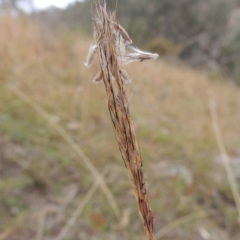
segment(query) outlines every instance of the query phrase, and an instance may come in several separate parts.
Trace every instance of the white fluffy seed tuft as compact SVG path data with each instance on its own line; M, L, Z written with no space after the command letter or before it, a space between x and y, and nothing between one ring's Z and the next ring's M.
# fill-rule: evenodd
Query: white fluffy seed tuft
M127 64L135 61L139 61L141 62L145 60L149 60L151 59L156 60L159 56L159 55L155 53L145 52L137 48L133 47L129 47L131 50L131 52L127 54L124 60L125 64Z

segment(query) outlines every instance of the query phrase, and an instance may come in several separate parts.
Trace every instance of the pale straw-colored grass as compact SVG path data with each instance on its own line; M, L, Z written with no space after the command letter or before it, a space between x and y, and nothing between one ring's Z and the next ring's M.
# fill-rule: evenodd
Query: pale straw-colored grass
M224 142L220 128L218 119L217 110L217 105L213 95L213 92L210 92L209 109L210 109L211 117L212 124L215 136L218 146L222 159L222 161L226 174L229 184L230 188L232 192L238 213L238 220L240 223L240 196L238 188L238 185L234 175L230 161Z

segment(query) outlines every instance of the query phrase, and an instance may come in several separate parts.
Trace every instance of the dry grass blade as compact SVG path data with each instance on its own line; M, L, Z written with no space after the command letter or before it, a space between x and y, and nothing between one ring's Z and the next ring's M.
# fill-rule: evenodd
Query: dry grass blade
M139 212L144 226L144 228L149 240L153 240L153 215L148 203L148 200L146 192L145 181L143 170L142 160L133 122L131 120L128 101L124 87L124 82L131 82L127 72L121 67L125 60L130 62L137 60L141 61L149 59L156 59L158 55L136 50L136 54L130 53L125 53L125 49L120 45L125 44L126 48L132 41L127 33L115 20L115 14L112 14L109 18L106 8L106 1L103 1L103 6L99 0L96 1L95 28L95 41L98 45L97 49L100 68L103 74L103 80L106 90L109 111L114 128L115 134L122 157L126 167L134 189L135 195L138 205ZM120 35L120 41L116 41L116 36ZM125 59L122 55L130 56Z
M44 238L44 227L47 214L50 213L57 212L57 208L54 206L47 206L47 207L43 209L40 215L40 219L38 225L38 227L35 240L43 240Z
M41 215L40 220L38 226L36 237L36 240L42 240L44 235L44 227L45 223L46 211L43 211Z
M230 162L225 145L223 139L219 125L217 114L216 103L212 95L209 102L209 106L211 115L211 119L214 132L218 146L221 155L224 168L226 172L227 178L232 192L236 205L238 213L238 219L240 222L240 195L238 189L237 183L234 177L234 174L231 167Z
M6 230L0 233L0 240L4 240L8 239L9 235L11 235L11 234L13 231L13 229L6 229Z
M202 211L204 210L199 210L193 213L191 213L187 215L173 221L167 225L165 226L155 234L155 240L157 240L161 239L175 229L183 225L191 222L196 221L203 218L207 218L213 216L219 215L220 214L218 210L217 212L218 209L208 209L210 210ZM229 214L233 214L232 213L233 208L229 208Z
M117 218L121 217L120 216L120 210L113 196L106 183L96 168L90 160L83 151L74 141L69 135L61 126L51 119L51 118L47 112L40 106L24 93L15 87L10 86L9 89L15 93L20 99L28 104L46 120L59 134L69 145L74 152L79 156L88 169L93 175L94 177L99 183L102 190L105 194L109 201L110 205L112 208Z
M200 211L198 212L192 213L183 217L180 218L176 220L165 226L155 234L155 240L158 240L165 236L172 231L180 226L198 219L206 217L212 214L210 213Z
M100 183L96 180L88 192L80 203L77 208L72 215L57 237L56 236L55 240L63 240L66 236L71 228L74 224L79 216L82 212L85 207L92 197L97 189ZM103 176L104 175L109 171L109 167L106 167L103 172Z

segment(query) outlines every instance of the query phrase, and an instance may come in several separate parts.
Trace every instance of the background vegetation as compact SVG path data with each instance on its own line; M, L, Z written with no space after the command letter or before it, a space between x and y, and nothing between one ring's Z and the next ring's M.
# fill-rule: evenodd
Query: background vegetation
M90 71L82 65L92 39L87 35L91 29L91 2L87 1L70 6L64 11L57 9L51 9L28 16L18 12L18 5L2 6L0 20L0 193L0 240L57 239L75 240L80 239L145 239L131 187L115 139L106 105L104 88L101 84L93 85L92 80L98 70L95 65ZM230 58L221 69L237 81L239 41L237 36L238 28L230 20L232 15L237 9L238 1L196 1L194 5L189 1L138 1L118 1L118 19L129 31L137 44L151 48L157 48L160 43L160 61L131 64L127 69L134 82L127 86L132 115L135 123L142 152L150 202L155 215L155 223L156 239L225 239L237 240L240 236L237 210L222 163L212 126L209 107L210 97L217 105L218 119L235 178L239 187L240 175L240 124L240 90L217 72L202 72L194 70L179 61L169 60L169 55L185 56L193 65L196 56L190 58L188 52L203 52L202 39L209 39L210 50L221 49L215 55L224 53ZM86 199L95 180L83 163L78 151L84 152L103 176L112 193L121 213L120 218L116 217L110 203L99 187L91 198ZM66 227L69 220L74 213L78 215L71 227ZM78 150L73 150L72 141L77 142ZM85 199L86 203L81 213L77 214ZM109 1L110 8L114 9L115 3ZM231 23L236 27L236 31L231 30ZM189 40L191 45L184 46ZM212 64L213 59L207 58Z
M214 73L219 72L232 78L235 83L240 84L239 66L240 46L240 0L212 0L206 1L198 0L194 1L190 0L181 0L177 1L173 0L144 0L140 1L134 0L124 1L118 0L117 15L118 19L126 28L136 44L140 44L150 50L154 50L163 55L170 55L181 58L194 67L203 68L207 69ZM93 0L88 0L73 4L63 11L52 8L37 15L41 21L44 21L51 29L64 28L91 33L92 28L91 11L89 11L94 2ZM116 5L115 1L107 1L109 8L114 10Z

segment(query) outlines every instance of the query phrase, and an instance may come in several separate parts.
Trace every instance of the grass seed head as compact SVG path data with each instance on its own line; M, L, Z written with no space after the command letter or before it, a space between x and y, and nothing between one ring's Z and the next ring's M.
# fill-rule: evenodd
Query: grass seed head
M96 54L98 47L98 45L96 44L94 44L90 46L88 54L85 61L84 60L84 65L88 68L90 67L93 61L94 57Z
M131 83L132 81L128 74L126 70L122 69L120 71L119 69L120 75L121 75L123 80L124 80L125 83Z
M132 41L125 29L115 22L115 15L108 16L106 9L106 1L103 1L103 7L101 4L100 0L97 0L96 9L95 38L96 44L90 47L89 53L86 60L85 65L90 66L96 53L98 53L99 66L101 70L96 76L92 82L97 83L102 80L103 80L105 86L108 103L108 107L112 122L113 122L114 130L121 154L134 188L135 195L137 202L140 215L143 222L143 225L149 240L153 240L153 217L152 212L149 206L145 184L145 179L142 166L142 160L134 126L130 116L128 100L124 87L124 83L130 83L131 79L126 70L122 68L124 61L141 61L149 59L156 59L159 55L141 51L137 48L129 47Z
M111 23L113 23L113 28L114 26L115 31L119 32L123 38L126 42L128 44L132 44L132 40L129 36L126 30L120 25L116 22L115 21Z
M98 83L102 80L103 76L102 71L99 71L95 77L94 76L93 83L97 84Z

